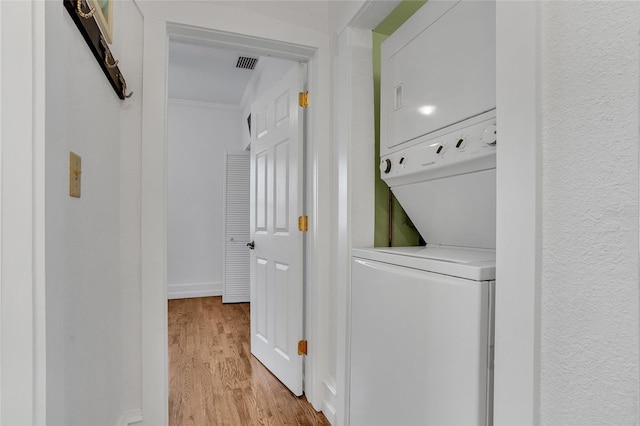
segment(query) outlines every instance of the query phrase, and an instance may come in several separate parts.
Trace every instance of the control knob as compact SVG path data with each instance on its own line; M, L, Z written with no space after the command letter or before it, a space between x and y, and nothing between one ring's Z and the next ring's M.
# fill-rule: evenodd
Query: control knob
M490 145L495 145L496 143L497 137L496 133L497 129L495 124L493 124L486 127L483 132L482 141L487 144Z
M385 174L387 174L391 171L392 163L390 159L385 159L381 161L380 166L380 171Z

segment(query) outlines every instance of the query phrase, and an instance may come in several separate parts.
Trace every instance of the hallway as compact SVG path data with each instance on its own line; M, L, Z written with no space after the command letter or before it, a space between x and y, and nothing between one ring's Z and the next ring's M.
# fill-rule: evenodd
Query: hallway
M250 353L250 309L248 303L223 305L220 297L168 300L170 382L169 407L169 422L170 426L254 425L330 425L322 413L317 413L304 397L296 398L258 361Z

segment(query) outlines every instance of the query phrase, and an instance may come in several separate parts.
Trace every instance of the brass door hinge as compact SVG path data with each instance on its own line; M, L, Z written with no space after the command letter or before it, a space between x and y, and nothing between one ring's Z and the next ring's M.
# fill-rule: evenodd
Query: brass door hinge
M309 92L307 91L303 92L299 92L299 106L303 108L307 108L309 104Z
M298 343L298 355L307 355L307 340L300 340Z
M299 216L298 223L298 225L299 231L306 232L308 231L308 216L304 215L305 216Z

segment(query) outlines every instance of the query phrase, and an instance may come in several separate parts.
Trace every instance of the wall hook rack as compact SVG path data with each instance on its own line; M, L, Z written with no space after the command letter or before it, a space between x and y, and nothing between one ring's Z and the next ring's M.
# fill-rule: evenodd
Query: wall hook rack
M127 93L127 86L126 81L118 67L119 61L114 58L93 15L95 10L91 8L85 0L63 0L64 5L86 42L118 97L123 100L131 97L133 92Z

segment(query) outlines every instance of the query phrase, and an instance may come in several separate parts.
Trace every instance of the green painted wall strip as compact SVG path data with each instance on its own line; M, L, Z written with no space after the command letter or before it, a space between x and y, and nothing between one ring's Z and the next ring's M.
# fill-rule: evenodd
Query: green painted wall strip
M426 0L404 0L372 31L389 36L394 32L419 9L426 3Z
M375 192L375 220L374 243L377 247L389 246L388 236L389 226L389 189L385 182L381 180L379 168L380 114L380 74L381 64L380 47L383 41L396 30L421 7L425 4L427 0L404 0L374 29L372 33L373 49L374 107L375 129L375 156L374 160L376 173ZM414 246L419 244L419 234L394 196L392 209L393 215L392 228L393 238L391 246Z

